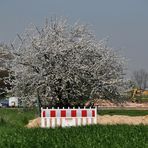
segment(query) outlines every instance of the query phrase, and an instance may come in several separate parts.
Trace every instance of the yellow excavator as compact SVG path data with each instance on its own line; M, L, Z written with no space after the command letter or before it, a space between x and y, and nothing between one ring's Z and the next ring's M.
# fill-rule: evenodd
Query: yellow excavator
M142 94L143 90L136 88L135 88L131 90L131 98L129 98L133 101L131 102L136 102L137 101L137 97L140 97Z

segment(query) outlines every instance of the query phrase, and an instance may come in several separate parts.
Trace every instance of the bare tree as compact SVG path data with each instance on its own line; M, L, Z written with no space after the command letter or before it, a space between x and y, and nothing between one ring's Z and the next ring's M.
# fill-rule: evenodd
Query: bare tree
M141 89L145 89L147 87L148 79L148 72L146 70L142 69L138 70L133 72L133 79L137 86Z
M50 22L46 21L45 25L41 28L36 27L35 25L31 25L22 35L18 35L18 39L11 45L12 49L12 53L15 58L11 64L11 68L14 72L13 75L16 79L11 80L12 90L17 96L23 96L29 98L36 96L36 91L38 90L43 103L50 101L54 102L59 105L69 105L73 103L85 100L96 97L110 99L121 99L121 95L125 88L126 84L124 80L124 72L125 60L121 57L114 51L106 45L104 40L100 41L97 41L94 36L88 28L87 25L81 25L77 23L73 25L68 24L66 20L62 18L58 19L56 18L53 20L52 18Z

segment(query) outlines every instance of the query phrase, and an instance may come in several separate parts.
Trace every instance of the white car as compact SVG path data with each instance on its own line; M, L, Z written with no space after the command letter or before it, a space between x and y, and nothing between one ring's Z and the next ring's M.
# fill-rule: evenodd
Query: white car
M18 107L18 97L10 97L9 100L9 107Z

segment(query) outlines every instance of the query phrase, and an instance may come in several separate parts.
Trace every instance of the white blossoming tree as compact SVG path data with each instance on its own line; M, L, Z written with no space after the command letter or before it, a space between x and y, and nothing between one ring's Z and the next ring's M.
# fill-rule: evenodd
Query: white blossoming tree
M10 61L12 58L9 48L6 44L2 43L0 43L0 97L3 97L1 98L5 97L6 93L6 89L10 87L9 83L6 84L5 82L5 78L8 77L9 73L9 69L7 67L7 63L10 62Z
M12 49L12 53L15 58L13 62L11 62L11 68L14 73L13 74L14 79L10 81L12 86L12 90L17 96L24 97L30 99L39 94L42 105L65 106L73 106L80 103L84 102L89 99L97 98L110 99L114 99L121 100L121 95L125 87L124 76L124 66L125 60L119 56L116 52L106 46L106 44L103 40L101 41L97 41L92 33L88 28L87 25L80 25L78 22L73 25L68 24L66 19L60 18L52 19L48 23L47 19L44 26L39 28L32 24L22 35L18 35L18 39L11 45Z

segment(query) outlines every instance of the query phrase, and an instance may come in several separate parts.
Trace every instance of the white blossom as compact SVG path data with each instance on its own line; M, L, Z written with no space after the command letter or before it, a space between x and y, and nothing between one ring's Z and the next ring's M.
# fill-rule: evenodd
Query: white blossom
M49 97L50 98L58 99L63 101L67 99L69 101L73 101L81 99L95 98L96 96L100 98L104 98L113 99L119 98L124 89L125 82L124 81L124 70L125 62L124 58L120 57L117 53L106 45L104 40L98 41L88 28L87 25L82 25L77 23L73 25L68 24L66 19L61 18L52 20L49 23L46 21L45 25L41 28L36 27L35 25L31 25L22 35L18 35L18 39L13 42L12 47L12 53L15 58L11 65L11 70L14 72L13 75L16 79L11 79L12 90L17 96L30 98L36 95L37 89L43 101L48 101Z

